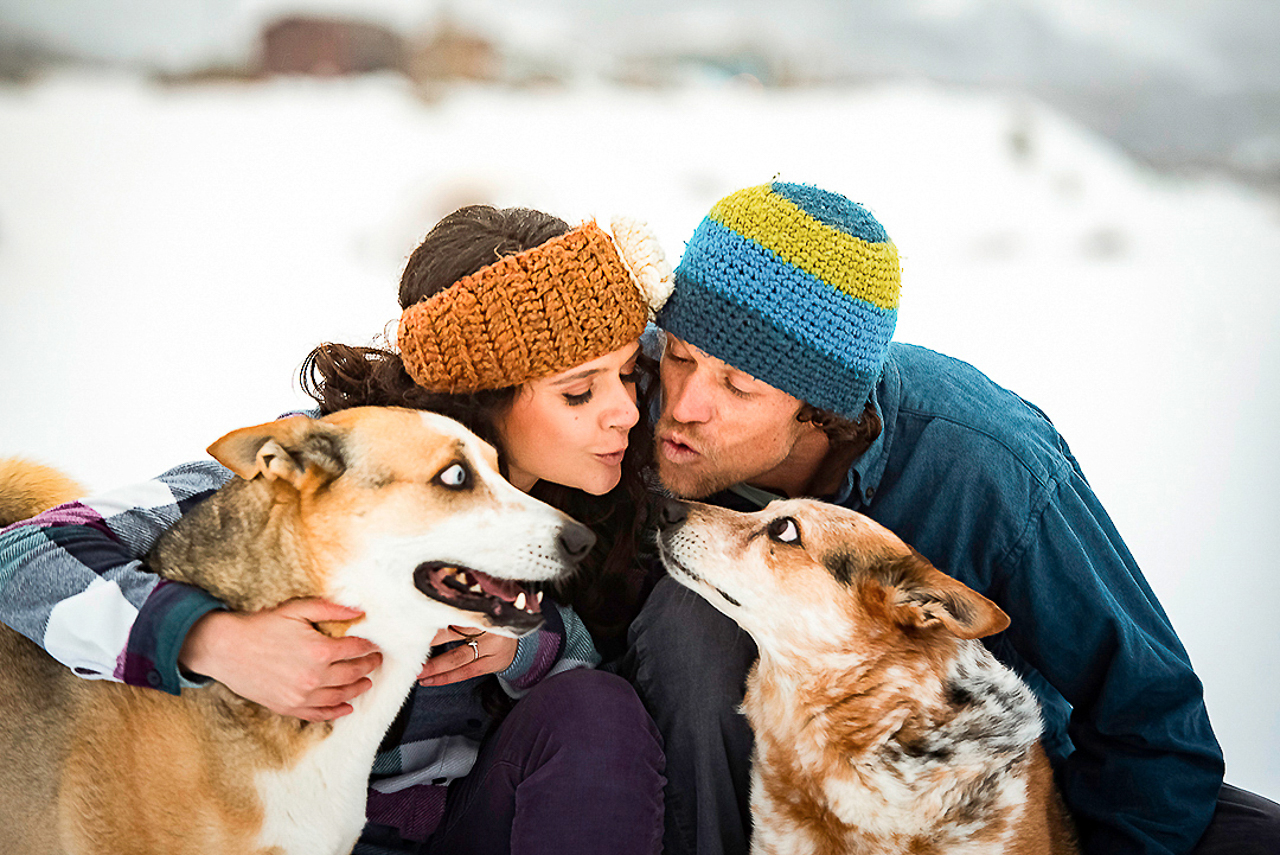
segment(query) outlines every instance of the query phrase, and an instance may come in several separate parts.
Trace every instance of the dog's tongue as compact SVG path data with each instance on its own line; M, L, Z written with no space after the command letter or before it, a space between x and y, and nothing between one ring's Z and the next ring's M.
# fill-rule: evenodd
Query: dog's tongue
M472 570L473 576L486 593L499 598L525 611L536 612L540 611L538 602L521 583L510 580L500 580Z

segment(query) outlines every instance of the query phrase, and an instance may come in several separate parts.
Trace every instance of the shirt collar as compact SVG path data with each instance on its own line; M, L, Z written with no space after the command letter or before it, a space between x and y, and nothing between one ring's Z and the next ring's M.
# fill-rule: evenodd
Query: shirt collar
M847 507L856 508L869 501L874 497L886 467L893 438L893 430L901 401L901 376L894 359L891 346L890 353L887 357L879 380L872 390L870 402L880 418L882 426L879 435L867 450L855 460L846 475L840 488L832 498L833 502Z
M779 494L745 483L739 483L728 488L730 491L758 508L763 508L771 502L785 498Z

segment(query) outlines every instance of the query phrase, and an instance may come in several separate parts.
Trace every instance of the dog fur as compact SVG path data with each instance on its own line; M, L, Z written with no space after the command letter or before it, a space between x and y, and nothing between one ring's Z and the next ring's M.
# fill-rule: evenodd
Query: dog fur
M1009 619L994 603L937 570L884 527L853 511L810 500L787 500L748 515L697 503L666 502L661 512L660 555L670 575L740 624L756 641L760 657L750 673L743 708L756 736L752 770L753 853L823 855L850 853L1065 855L1076 851L1068 816L1054 787L1049 763L1038 741L1043 724L1032 692L975 639L1004 630Z
M59 504L73 500L85 494L84 488L61 471L25 458L2 458L0 462L0 527L4 527L37 514Z
M333 855L350 852L364 824L367 779L380 741L413 684L438 629L454 623L515 636L542 623L536 597L518 582L547 582L568 572L594 540L589 530L499 478L494 450L450 419L416 411L359 408L315 420L300 416L234 432L210 446L210 453L239 476L187 515L158 542L147 562L164 577L199 585L237 610L254 611L302 597L321 597L365 611L361 620L318 627L332 636L349 632L375 641L384 657L371 689L353 701L354 712L333 722L311 723L271 713L216 684L172 695L108 682L81 680L20 634L0 626L0 755L7 759L0 781L0 851L31 855L89 853Z

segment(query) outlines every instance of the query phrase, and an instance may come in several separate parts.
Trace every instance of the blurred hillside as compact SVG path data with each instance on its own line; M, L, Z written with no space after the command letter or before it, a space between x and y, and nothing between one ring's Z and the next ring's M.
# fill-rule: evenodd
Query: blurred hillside
M0 79L25 80L67 63L133 68L179 84L212 77L251 79L272 73L335 74L384 70L411 77L428 99L460 79L506 86L562 87L597 81L642 88L674 88L704 79L736 77L762 87L840 87L907 78L1017 93L1051 105L1156 168L1182 173L1221 172L1258 186L1280 189L1280 3L1269 0L798 0L786 4L749 0L546 0L534 6L514 0L288 0L55 0L0 0Z

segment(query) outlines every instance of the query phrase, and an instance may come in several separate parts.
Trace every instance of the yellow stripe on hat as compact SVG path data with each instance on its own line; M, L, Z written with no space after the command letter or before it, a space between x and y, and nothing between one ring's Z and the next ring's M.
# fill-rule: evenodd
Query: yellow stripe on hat
M774 252L784 261L854 297L884 309L897 309L899 300L900 280L898 253L892 242L870 242L846 233L821 222L792 202L773 192L769 184L737 191L718 202L709 213L710 217L735 232Z

